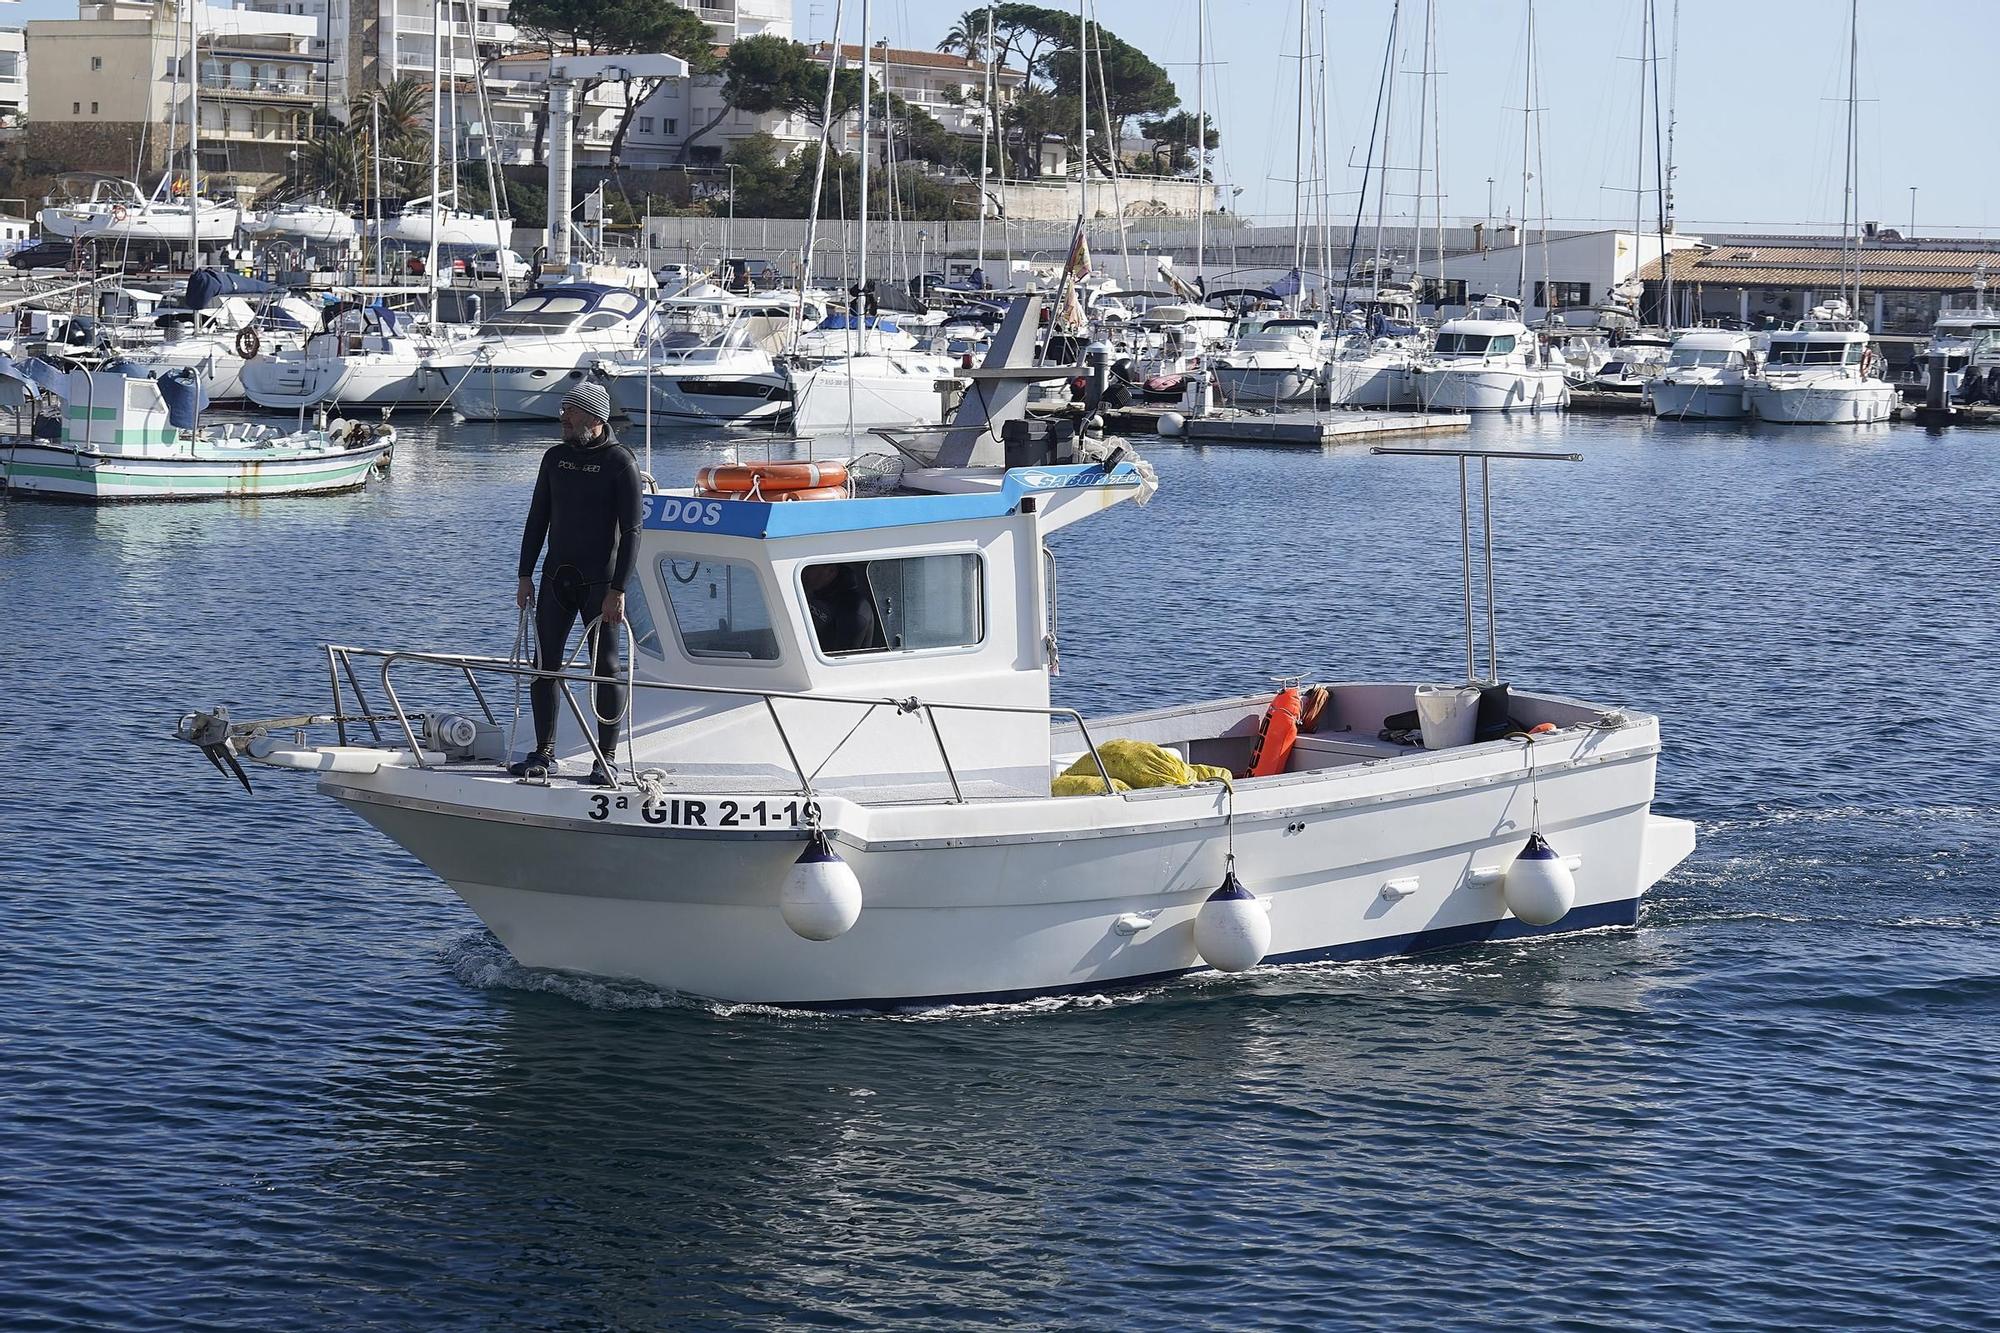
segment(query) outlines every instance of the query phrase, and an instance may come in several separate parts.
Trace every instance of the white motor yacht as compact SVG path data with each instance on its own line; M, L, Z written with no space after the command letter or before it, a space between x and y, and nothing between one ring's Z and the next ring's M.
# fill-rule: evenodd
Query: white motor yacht
M1982 306L1973 308L1945 309L1938 314L1925 347L1918 357L1918 366L1926 389L1930 386L1932 358L1940 354L1944 357L1945 391L1948 398L1959 398L1968 368L1983 381L2000 367L2000 309Z
M479 706L465 678L484 679L483 699L498 701L527 668L481 653L328 648L335 700L265 721L211 709L183 715L178 733L249 784L248 766L300 771L439 875L523 965L636 980L715 1001L849 1009L1013 1001L1298 962L1367 959L1476 942L1634 924L1643 894L1693 850L1693 825L1652 813L1661 725L1644 712L1528 689L1504 695L1505 722L1481 734L1472 716L1499 686L1333 678L1316 730L1264 749L1259 737L1296 706L1300 692L1251 693L1086 719L1051 696L1058 641L1051 535L1153 490L1151 470L1131 457L1014 467L910 468L893 492L791 503L675 490L648 496L626 610L633 643L627 749L606 757L614 786L579 782L595 755L594 730L573 697L549 777L511 778L508 720ZM829 463L746 466L771 483L827 490ZM349 696L344 679L376 681L365 704ZM1398 715L1422 717L1420 745Z
M431 365L431 360L467 343L472 331L452 326L436 328L412 315L379 306L347 308L329 326L309 334L300 347L258 355L245 363L240 374L245 398L261 406L276 409L294 409L322 404L351 409L433 408L446 401L451 386Z
M1477 314L1447 321L1441 326L1429 354L1410 368L1410 384L1420 406L1431 411L1527 411L1558 410L1568 406L1570 390L1561 366L1543 355L1536 334L1520 321L1516 305L1489 297Z
M1323 381L1327 356L1322 346L1322 326L1315 320L1287 316L1267 320L1238 335L1232 346L1208 359L1222 399L1240 407L1265 406L1315 400Z
M1762 421L1805 424L1869 424L1890 420L1900 400L1896 387L1877 376L1878 358L1871 346L1868 325L1852 316L1844 300L1836 300L1816 307L1810 316L1782 332L1771 335L1769 352L1761 371L1750 379L1746 400L1751 414Z
M649 306L642 296L624 288L585 283L568 283L534 289L481 325L478 338L430 358L429 366L446 380L450 405L462 416L471 420L557 419L564 394L599 360L630 355L648 334Z
M729 323L711 336L693 344L666 336L624 358L598 361L595 372L606 382L614 408L630 417L641 418L649 407L655 417L698 425L723 426L772 422L791 410L789 392L774 359L794 335L796 306L775 301L736 300Z
M1747 416L1746 394L1749 368L1757 340L1748 332L1714 329L1694 329L1683 332L1673 341L1664 369L1648 383L1646 392L1655 416L1668 419L1733 420Z

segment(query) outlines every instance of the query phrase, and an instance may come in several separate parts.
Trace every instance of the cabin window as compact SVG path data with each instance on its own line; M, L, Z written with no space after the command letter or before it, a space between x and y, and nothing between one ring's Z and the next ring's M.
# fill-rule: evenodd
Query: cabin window
M761 586L752 566L738 561L668 555L659 560L659 577L670 601L681 646L690 658L774 661L779 657L778 643Z
M1490 335L1447 332L1438 334L1434 349L1437 356L1484 356L1493 340Z
M800 574L806 606L820 650L828 656L974 646L983 640L983 591L979 556L966 553L807 565Z
M1488 349L1489 354L1496 355L1503 355L1513 352L1518 344L1515 335L1499 335L1494 337Z

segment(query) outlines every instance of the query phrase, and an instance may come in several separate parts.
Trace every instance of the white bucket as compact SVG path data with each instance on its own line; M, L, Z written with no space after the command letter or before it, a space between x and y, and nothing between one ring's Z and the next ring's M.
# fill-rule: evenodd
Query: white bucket
M1418 714L1425 750L1441 750L1470 744L1474 740L1481 692L1476 686L1422 685L1415 690L1415 709Z

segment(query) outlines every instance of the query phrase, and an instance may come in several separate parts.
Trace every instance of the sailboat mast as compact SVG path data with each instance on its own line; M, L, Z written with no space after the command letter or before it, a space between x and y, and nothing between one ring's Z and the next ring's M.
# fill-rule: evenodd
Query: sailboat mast
M1637 104L1637 150L1635 156L1633 267L1632 280L1636 283L1643 267L1641 249L1645 192L1647 77L1648 31L1650 5L1641 3L1640 12L1640 37L1641 47L1638 65L1639 81ZM1640 298L1636 295L1633 300L1634 315L1640 314Z
M1302 222L1306 88L1306 49L1308 41L1308 17L1306 0L1300 0L1297 53L1298 70L1297 85L1297 128L1295 137L1294 204L1294 269L1299 275L1300 291L1292 293L1293 303L1297 304L1303 288L1303 260L1304 256Z
M432 0L432 45L433 67L431 106L430 232L426 268L426 276L429 286L429 314L433 326L438 322L438 294L437 273L439 250L440 175L441 95L442 64L440 15L443 0ZM568 202L565 198L560 206L567 211Z
M987 258L986 227L988 158L988 138L995 128L995 81L993 68L994 8L993 0L989 0L983 53L985 68L982 87L984 103L981 129L977 232L978 268L983 280Z
M1666 250L1665 236L1673 232L1674 140L1677 103L1679 0L1673 0L1671 15L1669 84L1665 150L1663 163L1661 192L1663 289L1670 327L1674 317L1675 302L1672 272Z
M856 316L866 317L869 203L869 146L871 83L870 47L872 10L870 0L862 0L861 27L860 113L859 118L860 150L859 177L859 253L856 303L862 307L858 312L850 307L850 328L854 327Z
M1195 159L1196 175L1196 245L1195 266L1197 291L1206 291L1201 282L1205 257L1205 217L1207 198L1205 83L1205 64L1207 7L1206 0L1196 0L1197 48L1196 74L1197 80L1197 114Z
M1530 137L1532 132L1534 43L1534 7L1530 0L1526 13L1527 36L1524 81L1524 117L1521 180L1521 206L1515 238L1518 254L1517 296L1524 321L1528 308L1526 285L1527 279L1527 252L1525 242L1525 225L1528 214L1530 167Z
M1089 108L1088 101L1088 65L1089 33L1087 13L1087 0L1078 0L1079 34L1078 57L1078 83L1080 114L1079 164L1079 194L1080 218L1087 220L1089 216L1088 166Z
M1414 233L1412 263L1413 293L1421 286L1423 238L1424 180L1426 157L1424 131L1429 108L1429 94L1431 75L1431 52L1429 38L1432 9L1431 0L1425 0L1425 29L1419 90L1419 106L1417 126L1418 153L1414 195Z
M1377 295L1381 287L1386 212L1387 188L1393 118L1396 69L1396 50L1399 34L1401 0L1394 0L1389 33L1390 71L1384 101L1383 126L1383 172L1377 193L1377 210L1374 259L1371 281Z
M191 275L199 266L199 210L200 188L199 165L200 72L198 27L200 10L199 4L189 3L190 118L189 131L189 175L186 201L189 212L189 266Z
M1850 0L1850 50L1847 106L1843 236L1843 248L1848 248L1849 237L1853 237L1851 316L1858 318L1860 309L1860 264L1858 230L1858 211L1855 207L1855 177L1858 164L1857 133L1858 9L1858 0Z

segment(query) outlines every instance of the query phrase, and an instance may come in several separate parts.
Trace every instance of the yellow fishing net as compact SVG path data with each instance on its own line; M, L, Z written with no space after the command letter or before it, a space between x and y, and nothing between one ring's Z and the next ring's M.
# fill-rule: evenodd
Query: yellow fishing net
M1172 751L1150 742L1118 738L1098 746L1104 769L1121 789L1134 789L1190 785L1218 780L1228 782L1231 776L1227 769L1216 766L1189 763ZM1086 752L1055 780L1053 794L1060 795L1102 792L1096 759ZM1088 788L1066 790L1060 785L1073 779L1088 779Z

